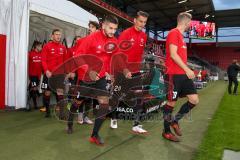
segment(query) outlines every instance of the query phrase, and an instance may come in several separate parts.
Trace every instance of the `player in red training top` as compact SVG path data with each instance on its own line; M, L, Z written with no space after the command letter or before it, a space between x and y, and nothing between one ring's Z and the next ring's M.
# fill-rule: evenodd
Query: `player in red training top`
M80 124L93 124L92 120L88 117L88 113L90 110L94 100L94 103L96 100L91 99L93 98L85 98L83 97L81 104L81 106L79 106L78 113L78 118L77 123ZM84 76L87 71L87 66L85 65L83 66L82 66L76 71L77 75L75 73L71 73L72 76L68 79L70 79L71 86L73 85L73 86L74 87L70 87L70 94L74 92L75 87L74 85L81 85L80 84L80 82L83 81ZM78 38L76 41L76 43L72 49L72 53L73 53L71 58L75 57L73 56L77 56L81 53L78 52L77 54L77 51L81 44L86 38L86 37L82 38ZM94 21L90 21L88 25L89 27L89 35L99 30L99 26L98 22ZM73 114L69 113L70 121L71 120L73 120L70 116L74 116ZM68 130L67 133L70 134L71 134L71 130ZM76 79L77 78L76 82L71 80L73 79ZM70 123L72 123L71 121ZM84 109L86 110L83 110Z
M141 11L139 11L134 19L134 25L131 27L123 31L120 35L118 39L119 40L119 44L123 43L125 41L131 44L130 48L125 50L125 49L120 48L120 49L127 57L127 62L132 63L132 62L138 64L137 66L135 65L133 69L133 65L129 65L123 72L126 78L132 78L141 75L140 71L141 69L141 65L143 60L144 50L146 43L147 39L147 35L142 31L146 25L149 14L145 12ZM141 109L142 111L142 106L141 102L137 102L137 109L136 114L134 122L132 129L133 132L139 134L144 134L148 132L142 128L142 125L140 125L140 117L138 113ZM111 119L111 124L112 128L117 128L117 123L116 119Z
M28 58L29 66L28 64L29 72L29 78L30 82L29 86L30 96L33 100L34 108L37 109L37 98L39 94L38 92L38 88L40 80L41 75L43 70L42 67L42 56L41 52L42 48L42 43L38 41L34 41L33 45L33 49L29 52Z
M197 92L194 85L193 80L195 76L194 72L188 67L187 62L187 46L184 40L183 33L189 30L192 16L188 13L184 12L178 15L177 20L177 27L171 30L168 34L166 42L166 75L165 80L167 87L167 97L168 103L163 107L164 125L164 130L162 136L166 139L171 141L178 142L179 138L175 135L181 136L182 134L179 125L179 120L198 104L199 100ZM189 100L184 104L182 106L177 114L172 118L172 112L178 98L179 97L184 97L186 96ZM173 129L176 135L172 133L170 127Z
M109 68L110 70L110 62L112 57L118 50L117 44L118 42L114 35L117 29L118 25L118 19L114 16L106 16L101 30L91 34L91 35L87 36L78 48L76 52L79 56L88 55L95 58L92 58L90 64L91 62L93 66L97 59L102 62L102 66L98 66L98 68L88 65L88 69L86 73L89 78L85 78L85 75L82 80L79 84L81 89L79 90L74 103L72 105L70 110L70 115L68 121L68 133L72 133L73 129L72 128L73 125L72 120L74 116L71 113L75 113L77 108L78 108L86 97L93 97L97 99L100 107L96 109L96 116L92 134L89 140L93 143L100 145L104 144L103 139L99 135L99 131L104 121L105 117L109 110L109 93L106 88L107 84L106 75L110 73ZM85 89L81 90L82 86L89 87L89 90ZM95 70L101 70L98 72Z
M61 31L58 29L53 29L51 37L52 39L53 40L44 45L42 52L42 64L44 72L44 76L42 86L41 86L44 91L43 100L44 105L46 108L46 116L44 117L50 117L50 110L49 106L50 102L51 89L54 88L54 89L57 94L57 98L58 106L60 110L60 114L58 118L63 119L63 106L64 104L60 102L64 99L63 92L64 92L63 87L63 82L55 82L56 86L49 86L49 78L52 78L58 74L55 73L57 68L64 63L68 56L67 55L67 51L65 46L61 44ZM65 73L65 69L64 67L60 70L62 71L58 70L59 74L63 74Z

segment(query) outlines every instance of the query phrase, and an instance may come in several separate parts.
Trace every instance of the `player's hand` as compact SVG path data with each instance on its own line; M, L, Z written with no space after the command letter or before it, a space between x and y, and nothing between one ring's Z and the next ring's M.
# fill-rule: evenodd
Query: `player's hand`
M195 74L194 73L191 69L187 69L186 72L187 77L190 79L194 79L195 78Z
M69 72L69 77L72 79L74 79L76 75L76 74L71 72L70 74Z
M90 79L93 81L97 81L101 78L99 78L99 74L95 71L90 71L89 74Z
M47 69L46 74L47 78L50 78L52 75L52 73L48 70Z
M113 75L110 75L111 83L113 84L115 81L115 79Z
M128 79L132 79L132 74L128 69L124 69L123 73L126 78Z

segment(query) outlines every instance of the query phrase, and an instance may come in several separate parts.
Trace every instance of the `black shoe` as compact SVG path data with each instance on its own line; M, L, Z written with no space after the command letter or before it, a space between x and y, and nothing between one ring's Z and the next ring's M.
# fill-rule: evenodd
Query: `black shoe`
M50 113L46 113L45 118L50 118Z
M31 112L31 108L29 108L25 110L27 111L25 112Z
M59 115L59 120L64 120L64 116L63 115Z
M72 134L73 132L73 131L72 127L67 127L67 134Z

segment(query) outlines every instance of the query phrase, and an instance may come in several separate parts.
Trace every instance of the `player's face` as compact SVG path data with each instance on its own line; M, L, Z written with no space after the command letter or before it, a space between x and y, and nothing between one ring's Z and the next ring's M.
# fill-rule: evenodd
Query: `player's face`
M191 19L187 19L184 21L185 27L185 31L189 31L191 26Z
M89 34L91 34L97 31L97 29L94 25L90 24L89 27Z
M136 29L140 31L141 30L144 28L147 22L148 17L147 19L147 17L139 16L138 17L134 19L134 25Z
M52 40L56 42L60 42L61 40L61 32L57 31L58 32L54 32L54 34L52 36Z
M36 48L36 49L39 53L42 49L42 45L37 45Z
M80 38L81 40L81 37L77 37L76 40L77 42Z
M118 27L118 25L113 23L107 22L109 23L103 23L103 30L106 36L109 37L114 37L114 35Z

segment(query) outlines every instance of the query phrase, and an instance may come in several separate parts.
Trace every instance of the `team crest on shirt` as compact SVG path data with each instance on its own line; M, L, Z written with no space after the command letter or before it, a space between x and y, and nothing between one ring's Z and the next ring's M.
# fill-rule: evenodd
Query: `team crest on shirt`
M108 42L104 47L105 52L108 53L112 53L113 51L117 49L117 44L112 42Z

